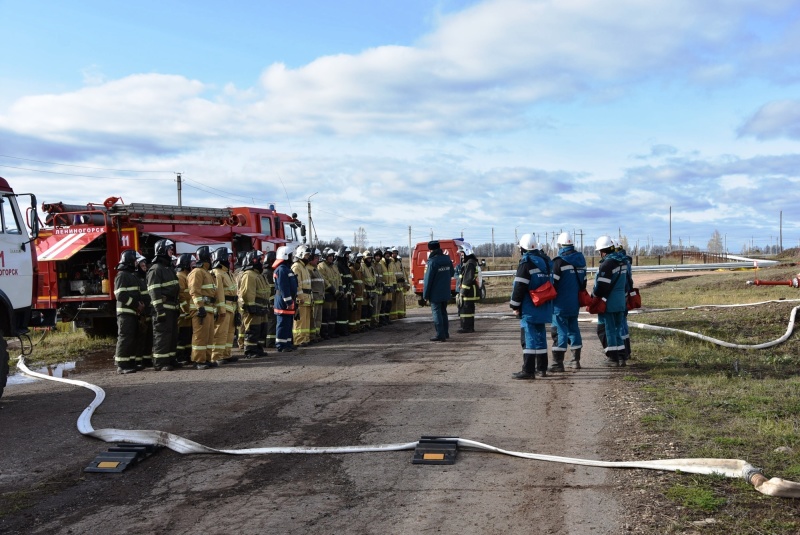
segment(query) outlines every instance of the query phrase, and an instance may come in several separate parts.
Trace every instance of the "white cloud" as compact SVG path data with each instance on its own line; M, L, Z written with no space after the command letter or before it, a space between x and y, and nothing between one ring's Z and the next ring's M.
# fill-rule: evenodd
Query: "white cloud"
M765 103L740 129L740 135L750 135L762 140L783 137L800 140L800 100L781 100Z

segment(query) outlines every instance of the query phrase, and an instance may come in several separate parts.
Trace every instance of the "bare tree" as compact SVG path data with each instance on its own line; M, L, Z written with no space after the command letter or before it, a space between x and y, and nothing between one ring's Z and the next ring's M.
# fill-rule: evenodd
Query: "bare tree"
M354 234L354 249L359 251L366 249L368 245L367 233L364 227L359 227L357 231Z
M708 243L708 252L715 253L720 253L724 252L724 243L723 238L719 231L715 229L713 233L711 238Z

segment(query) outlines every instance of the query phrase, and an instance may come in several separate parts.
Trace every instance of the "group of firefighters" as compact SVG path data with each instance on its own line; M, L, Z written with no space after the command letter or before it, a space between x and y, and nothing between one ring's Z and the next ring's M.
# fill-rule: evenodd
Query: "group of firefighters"
M131 249L122 252L114 285L115 289L118 335L115 357L118 373L133 373L151 365L155 371L169 371L185 366L203 370L238 361L232 354L234 343L244 350L244 359L266 356L266 348L273 347L283 352L324 340L377 328L406 316L405 296L410 287L409 277L395 247L355 252L348 248L318 250L307 245L288 245L266 253L256 250L239 253L232 272L230 251L224 246L211 251L208 246L200 246L194 255L185 253L177 256L174 241L163 239L155 243L155 255L149 267L146 258Z

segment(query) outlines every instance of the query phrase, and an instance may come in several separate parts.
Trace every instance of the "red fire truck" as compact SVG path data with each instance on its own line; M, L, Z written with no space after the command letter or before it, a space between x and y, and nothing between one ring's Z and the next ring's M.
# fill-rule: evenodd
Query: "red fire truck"
M46 220L35 241L39 264L38 289L35 306L48 320L73 321L92 335L111 335L116 334L114 280L121 251L132 248L152 260L155 242L163 238L175 241L177 253L194 253L199 246L228 247L236 253L255 249L267 252L289 242L299 241L298 230L304 237L305 229L294 213L290 216L276 211L272 204L267 208L243 207L215 208L146 204L124 204L118 197L111 197L101 204L72 205L61 203L43 203L42 212Z

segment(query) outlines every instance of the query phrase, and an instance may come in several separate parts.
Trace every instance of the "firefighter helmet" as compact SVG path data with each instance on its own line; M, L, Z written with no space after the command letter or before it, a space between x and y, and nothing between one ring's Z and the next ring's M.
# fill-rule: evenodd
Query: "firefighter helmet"
M187 253L184 253L180 255L179 254L176 265L176 269L187 272L191 271L192 255Z
M197 249L195 254L198 262L198 264L211 263L211 252L209 246L202 246Z
M212 252L211 259L212 262L211 267L213 268L220 267L224 265L228 266L229 260L229 253L227 247L219 247Z
M474 251L469 243L465 243L461 246L462 252L463 252L465 256L469 256L474 255Z
M268 251L265 255L264 264L270 266L275 262L277 256L275 251Z
M311 257L311 250L307 245L303 244L298 246L294 254L295 258L298 258L304 261L308 261Z
M160 256L169 258L174 255L175 251L175 246L174 242L168 239L161 239L156 242L154 247L155 253L156 258Z
M136 255L136 263L138 267L141 263L146 263L146 257L143 255L137 252Z
M383 257L383 253L382 253L381 249L377 248L374 252L373 256L376 257Z
M129 271L135 271L137 264L137 253L132 250L124 250L121 254L119 263L118 270Z
M572 238L569 232L563 232L558 236L557 243L560 246L574 245Z
M254 270L252 269L260 270L262 265L262 255L261 251L256 250L252 250L247 253L243 262L243 270Z
M534 250L538 247L537 243L533 234L527 233L520 238L519 245L520 248L525 251Z
M244 259L247 253L247 251L238 251L237 254L236 261L236 265L237 267L241 267L243 265Z
M612 252L615 247L613 240L609 236L605 235L600 237L596 240L595 249L599 252Z

